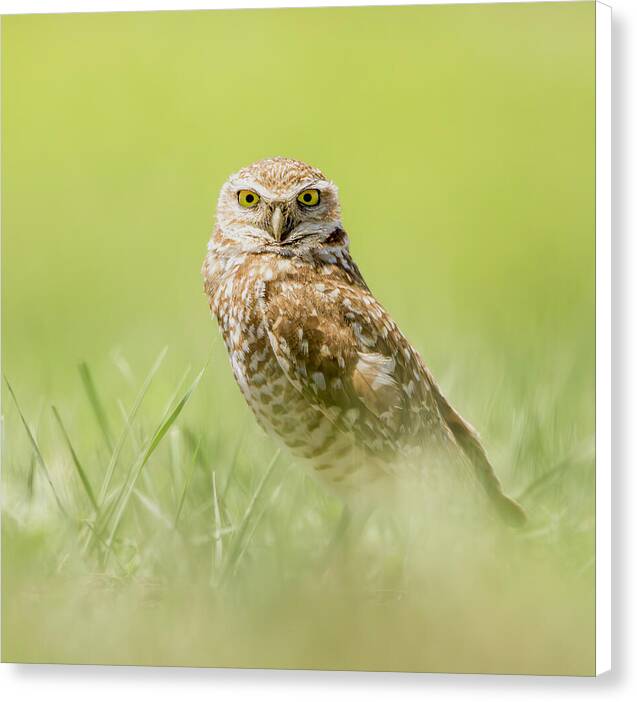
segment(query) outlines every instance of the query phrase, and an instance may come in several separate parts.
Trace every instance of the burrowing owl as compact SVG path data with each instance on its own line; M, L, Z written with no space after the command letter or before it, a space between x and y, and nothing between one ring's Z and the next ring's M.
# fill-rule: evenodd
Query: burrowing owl
M396 467L427 451L459 456L473 471L498 511L508 521L520 523L526 518L521 507L504 493L474 429L449 405L422 359L370 291L349 252L349 239L342 226L338 190L317 168L285 157L260 160L232 175L222 187L217 206L217 222L202 269L211 310L217 318L237 383L263 429L279 438L295 454L309 461L314 473L339 493L352 493L379 477L396 472Z

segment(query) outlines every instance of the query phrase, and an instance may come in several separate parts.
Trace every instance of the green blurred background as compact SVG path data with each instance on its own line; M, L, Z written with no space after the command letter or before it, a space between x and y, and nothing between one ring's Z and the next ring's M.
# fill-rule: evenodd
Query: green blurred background
M3 306L5 370L44 389L58 374L60 359L67 365L145 340L150 348L176 344L195 358L204 358L213 332L198 273L213 222L217 191L227 176L243 165L268 155L288 155L320 166L341 188L345 222L355 255L372 288L412 336L422 333L425 358L446 359L458 334L474 334L504 355L576 340L578 352L592 361L594 298L594 83L593 2L557 4L74 15L9 17L3 20ZM586 329L590 343L582 349L578 334Z
M204 298L199 270L214 221L215 196L228 175L249 162L272 155L287 155L319 166L340 187L344 221L355 257L371 287L421 352L459 409L481 430L508 488L517 494L592 442L594 424L594 2L564 3L15 16L2 19L2 366L46 450L56 451L47 411L54 402L71 418L71 432L85 456L99 454L76 369L81 361L90 364L109 412L118 417L118 402L143 375L163 346L170 347L161 382L171 388L184 369L204 366L217 333ZM189 417L197 431L232 436L251 423L219 343ZM585 474L553 491L538 512L572 516L585 534L580 565L592 559L592 458ZM3 387L6 421L5 480L20 480L33 458L17 416ZM592 625L592 584L588 580L581 597L587 637ZM588 670L592 653L589 645L571 669ZM51 650L34 654L24 641L16 657L51 657ZM20 543L19 529L9 528L7 539ZM18 612L6 627L24 628Z

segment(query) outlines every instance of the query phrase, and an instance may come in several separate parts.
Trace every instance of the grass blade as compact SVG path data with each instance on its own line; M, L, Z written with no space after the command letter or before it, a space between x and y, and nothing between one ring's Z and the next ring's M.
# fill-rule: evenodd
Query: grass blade
M148 512L167 528L170 529L174 526L172 523L164 513L156 502L136 488L132 491L135 496Z
M178 383L172 396L166 404L166 405L162 419L166 417L169 413L171 408L174 404L179 394L180 389L185 382L191 371L191 366L189 365L180 379Z
M185 501L186 496L196 469L197 461L201 444L201 437L199 437L191 461L191 467L183 488L174 520L174 528L178 524Z
M141 474L144 467L172 425L176 420L199 383L204 372L205 368L200 371L191 385L170 413L159 425L144 451L138 459L133 468L130 480L122 487L109 536L107 540L109 554L110 553L114 539L136 483Z
M99 492L97 500L101 512L99 522L93 531L89 533L88 538L84 544L83 551L87 550L93 541L95 545L99 541L95 536L100 534L100 539L117 503L117 500L109 500L108 506L104 503L122 451L128 437L135 439L132 427L135 419L150 386L166 355L168 349L166 346L158 356L145 379L135 399L130 411L127 415L122 407L124 418L124 425L110 458Z
M160 367L167 353L167 346L160 353L148 374L142 386L126 419L125 424L114 449L99 492L98 503L101 507L103 503L108 490L122 450L135 418L140 407L154 378Z
M78 368L83 385L88 398L109 450L112 452L113 446L110 429L105 411L101 402L90 370L86 362L79 363Z
M276 501L279 495L282 485L281 481L272 492L270 498L262 509L251 521L250 529L245 538L244 538L234 563L233 571L236 571L237 567L248 547L264 515L268 510Z
M584 447L558 462L551 468L547 471L528 484L517 499L522 500L531 499L538 492L552 484L555 480L567 473L575 469L581 469L586 463L594 460L594 449L589 446Z
M144 455L144 463L145 463L161 441L181 412L198 384L205 370L202 369L193 383L167 417L162 423L155 433Z
M222 492L222 501L225 501L231 482L237 462L240 450L246 433L244 425L236 443L226 478L224 488Z
M31 443L38 461L46 479L50 486L55 499L61 512L67 517L69 516L62 502L52 481L49 470L36 440L23 414L12 387L5 375L4 378L5 382L17 409L21 420Z
M214 558L215 570L218 570L221 565L223 557L223 543L221 531L222 527L221 522L221 518L218 499L216 483L216 471L212 471L212 485L215 525L215 536L214 540L215 544Z
M87 475L79 460L56 406L52 406L52 411L61 431L70 453L81 482L96 513L99 513L99 507L89 480Z
M282 450L277 449L263 475L248 505L233 541L231 550L226 561L224 569L221 576L221 581L225 580L226 576L233 570L240 556L244 552L243 542L251 517L260 496L275 467Z

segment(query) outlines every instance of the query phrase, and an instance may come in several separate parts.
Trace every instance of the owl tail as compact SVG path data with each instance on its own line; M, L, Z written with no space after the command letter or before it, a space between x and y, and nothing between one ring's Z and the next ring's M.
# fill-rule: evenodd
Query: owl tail
M460 447L472 463L477 477L494 507L501 519L511 526L520 527L526 523L527 519L526 512L520 504L505 494L474 428L459 415L450 405L437 386L433 383L433 388L439 410Z

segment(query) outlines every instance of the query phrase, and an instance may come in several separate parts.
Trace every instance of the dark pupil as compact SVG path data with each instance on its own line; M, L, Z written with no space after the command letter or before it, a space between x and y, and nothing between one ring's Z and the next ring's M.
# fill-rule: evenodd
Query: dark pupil
M304 194L303 198L305 202L310 202L312 198L312 197L310 193L305 193L307 194Z
M245 197L246 202L250 203L253 202L254 198L254 195L252 194L247 194Z

